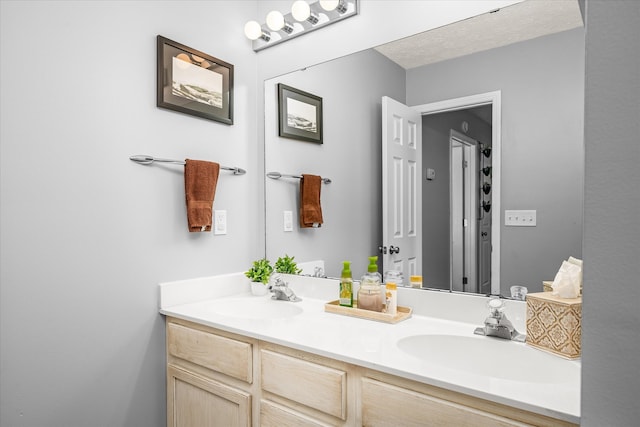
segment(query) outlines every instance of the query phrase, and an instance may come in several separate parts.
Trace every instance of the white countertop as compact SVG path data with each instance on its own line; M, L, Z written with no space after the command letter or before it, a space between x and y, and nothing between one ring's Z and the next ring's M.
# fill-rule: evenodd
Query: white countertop
M576 423L580 422L580 362L567 360L520 343L475 335L472 331L484 321L486 298L475 296L471 297L399 288L399 305L411 306L415 310L411 318L396 324L390 324L324 312L324 303L337 299L337 282L303 277L292 279L291 287L303 300L297 303L270 300L270 296L258 297L250 295L248 283L240 274L162 284L160 297L162 314L335 359L552 417ZM241 312L242 303L262 298L266 304L276 304L286 313L285 305L294 305L298 314L252 319L250 314ZM398 347L398 342L404 338L419 335L445 335L445 343L420 355L410 354ZM524 332L524 304L513 304L510 318L520 332ZM221 299L238 308L237 314L222 314L215 308L225 304ZM465 307L456 317L457 308L447 308L444 302ZM438 317L424 315L437 312ZM489 355L480 360L487 349Z

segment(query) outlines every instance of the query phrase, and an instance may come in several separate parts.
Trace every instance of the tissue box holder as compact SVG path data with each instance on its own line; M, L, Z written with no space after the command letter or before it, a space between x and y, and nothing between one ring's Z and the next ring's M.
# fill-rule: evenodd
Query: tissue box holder
M527 344L552 353L568 359L578 359L581 355L581 324L582 298L567 299L554 296L549 292L530 293L526 297L527 310L526 323Z

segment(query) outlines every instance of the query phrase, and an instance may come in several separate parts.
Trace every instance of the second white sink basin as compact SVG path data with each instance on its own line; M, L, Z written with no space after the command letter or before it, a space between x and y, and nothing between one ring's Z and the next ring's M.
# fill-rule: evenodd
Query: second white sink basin
M250 319L281 319L295 316L303 312L302 308L290 302L273 300L269 297L249 297L247 298L230 298L213 301L206 305L206 309L221 315L237 318Z
M397 347L406 354L418 358L424 362L448 368L476 374L482 373L494 378L522 382L556 384L580 380L580 367L577 363L558 357L519 343L492 337L447 335L429 335L425 334L406 337L398 340ZM532 365L543 369L531 369Z

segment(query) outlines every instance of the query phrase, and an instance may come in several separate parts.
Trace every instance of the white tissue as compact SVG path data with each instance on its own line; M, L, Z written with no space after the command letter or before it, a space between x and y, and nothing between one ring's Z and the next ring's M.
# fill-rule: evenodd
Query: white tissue
M582 285L582 261L574 258L570 257L569 261L563 261L561 266L554 279L552 286L552 295L564 298L576 298L579 296Z

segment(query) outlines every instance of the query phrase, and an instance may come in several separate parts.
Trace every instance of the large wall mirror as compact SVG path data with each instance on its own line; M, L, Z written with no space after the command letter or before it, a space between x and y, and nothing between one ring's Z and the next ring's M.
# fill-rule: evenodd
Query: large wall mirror
M295 178L265 179L266 256L273 260L287 253L299 261L325 260L325 275L338 278L343 260L351 260L354 278L365 272L368 256L379 255L379 246L384 246L383 217L382 148L382 97L387 97L412 107L434 105L484 94L500 93L499 122L490 102L420 114L421 151L416 178L420 180L420 222L417 229L422 239L417 273L422 275L425 288L509 295L510 285L525 285L532 292L542 290L542 280L552 280L562 261L570 256L581 257L584 156L583 132L584 114L584 31L577 2L546 2L545 7L536 7L536 2L528 1L379 47L332 60L265 81L265 171L287 175L316 174L332 181L321 186L321 199L324 221L320 228L301 228L298 222L300 181ZM323 144L278 137L278 83L322 98ZM476 252L466 252L452 240L454 215L464 217L464 203L472 209ZM536 226L505 226L505 210L536 210ZM474 286L457 288L460 259L467 262L475 280ZM471 179L450 165L454 157L475 168ZM462 194L475 194L459 207L453 201L454 187ZM495 144L496 133L500 138L497 150L485 150ZM293 216L292 227L286 227L289 213ZM392 269L392 260L380 268ZM459 181L469 186L455 187Z

